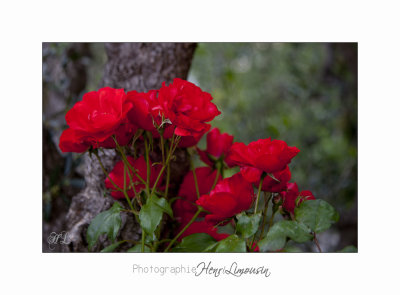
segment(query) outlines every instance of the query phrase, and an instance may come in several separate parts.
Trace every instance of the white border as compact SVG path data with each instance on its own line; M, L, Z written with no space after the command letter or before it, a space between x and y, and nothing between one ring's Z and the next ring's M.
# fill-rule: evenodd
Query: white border
M191 4L187 1L156 1L139 4L128 1L71 1L63 3L48 1L33 1L5 2L1 4L2 17L0 21L2 32L1 56L2 106L0 110L2 142L1 146L2 198L1 228L2 294L38 291L43 294L120 294L124 291L181 294L218 293L259 293L334 294L366 291L388 293L397 289L398 233L397 211L399 204L397 181L399 162L398 109L399 93L397 89L399 64L398 13L393 1L382 1L378 4L370 1L278 1L204 1ZM359 42L359 254L259 254L255 255L221 254L217 255L191 254L164 255L160 254L135 255L123 254L41 254L41 247L41 49L41 41L282 41ZM237 261L247 265L267 265L272 272L269 278L208 278L188 276L136 276L131 272L133 263L158 265L194 263L208 259L222 265Z

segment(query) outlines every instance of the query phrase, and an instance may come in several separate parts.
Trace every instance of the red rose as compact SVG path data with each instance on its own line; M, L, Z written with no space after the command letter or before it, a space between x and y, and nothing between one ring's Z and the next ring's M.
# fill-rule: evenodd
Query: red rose
M309 191L302 191L299 193L297 184L295 183L288 183L287 186L287 191L279 192L283 199L283 202L282 207L287 211L291 213L294 213L294 209L304 201L307 200L315 200L315 198L311 192Z
M209 222L217 222L222 221L239 213L250 208L254 198L254 192L252 184L246 181L239 172L231 177L221 180L209 194L201 196L202 197L195 202L211 213L206 216L205 220Z
M70 111L68 111L65 117L68 125L72 129L81 137L85 137L88 141L101 142L114 134L116 130L126 119L126 115L133 105L126 100L126 95L123 89L115 89L108 87L107 87L84 94L82 101L77 102Z
M203 162L210 166L213 166L213 161L211 161L209 155L217 159L221 157L225 157L228 153L232 144L233 140L233 136L226 133L221 134L218 128L213 128L207 135L207 147L205 151L197 149L200 157ZM227 159L224 160L228 160L228 166L233 166L233 164Z
M205 233L213 237L215 240L219 241L224 239L228 237L229 235L230 234L219 233L217 232L217 228L212 225L212 224L208 223L204 220L202 221L196 221L192 223L178 239L180 241L185 237L193 234L200 233ZM178 233L185 227L187 223L183 223L177 230Z
M185 148L195 146L200 140L204 134L205 133L200 133L193 136L182 136L179 141L178 146L181 148Z
M140 93L136 91L129 91L127 94L127 100L132 103L133 107L128 113L128 117L131 122L143 129L149 131L157 131L153 123L153 119L159 126L161 123L161 117L156 113L158 112L153 112L153 108L159 107L157 100L157 90L151 90L146 93Z
M216 106L210 101L213 99L209 93L203 91L198 87L192 83L175 77L172 84L166 86L165 81L159 91L158 102L160 105L159 110L163 112L165 119L169 119L175 127L175 134L179 136L193 136L200 133L203 134L210 129L210 125L206 123L212 120L220 113ZM156 107L153 111L157 111Z
M114 183L123 190L124 184L124 164L122 160L116 163L113 169L109 174L109 178L107 177L105 180L105 185L107 189L111 189L111 196L117 199L124 198L124 194L116 189L109 179L111 178ZM135 168L136 172L142 179L147 180L147 169L146 162L143 156L135 160L133 157L129 156L127 158L132 167ZM150 188L154 185L156 179L161 169L160 165L153 166L150 160ZM139 179L132 170L130 170L136 193L140 193L145 187L145 186ZM129 186L130 182L130 177L126 169L126 184L128 196L131 198L135 197L134 190ZM161 181L158 182L161 183Z
M274 192L280 192L286 189L288 181L290 181L291 177L291 173L287 165L284 170L272 173L275 179L267 175L263 180L262 189L263 191ZM250 167L241 167L240 171L245 179L249 182L258 185L260 179L261 173L259 169Z
M83 137L79 137L76 132L76 131L70 128L68 128L62 132L59 142L59 146L62 152L70 152L81 153L86 151L91 145L91 143L87 142Z
M269 173L277 172L282 170L290 163L292 158L300 151L295 147L288 147L285 141L279 140L272 140L268 138L266 139L261 139L251 143L247 146L242 143L234 143L231 148L228 158L239 166L245 166L257 168L260 175L264 172Z
M66 121L70 128L64 131L60 138L59 147L64 152L85 152L90 146L97 147L114 148L115 144L111 136L115 135L120 145L124 145L128 143L136 130L136 127L129 123L126 118L126 114L131 109L132 104L126 101L126 95L123 89L115 89L108 87L84 94L82 101L77 102L72 109L68 111L65 117Z

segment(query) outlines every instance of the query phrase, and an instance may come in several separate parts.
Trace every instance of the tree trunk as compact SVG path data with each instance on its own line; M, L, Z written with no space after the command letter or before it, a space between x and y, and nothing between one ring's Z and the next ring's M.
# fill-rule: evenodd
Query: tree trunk
M126 92L132 90L145 91L159 88L164 81L168 84L176 77L186 79L196 45L192 43L110 43L105 45L108 60L105 67L102 85L117 88L124 88ZM86 183L85 189L73 197L66 219L67 230L70 243L62 247L64 252L87 252L86 231L92 219L101 212L110 208L114 200L104 192L104 181L105 177L100 166L95 157L91 158L85 153L85 170L84 175ZM141 234L140 227L133 216L121 212L122 222L118 240L140 240ZM173 187L172 191L176 190L182 178L188 170L189 164L185 153L178 151L175 162L171 163L171 180ZM100 152L103 163L107 171L111 171L115 163L119 159L114 150L104 150L104 153ZM92 250L97 252L111 243L103 236ZM125 244L119 251L124 251L133 245ZM155 153L151 155L152 159L160 156ZM124 206L128 207L124 200L119 202Z

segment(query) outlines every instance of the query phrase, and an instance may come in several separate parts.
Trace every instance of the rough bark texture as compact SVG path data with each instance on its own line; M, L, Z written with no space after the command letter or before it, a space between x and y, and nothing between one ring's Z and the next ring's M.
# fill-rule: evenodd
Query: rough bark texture
M82 181L75 181L83 177L77 173L76 169L72 168L73 164L72 156L70 154L63 157L57 149L57 145L61 129L64 124L65 109L68 109L73 99L80 96L81 92L85 89L87 80L87 69L86 65L92 56L89 44L85 43L74 43L66 45L62 45L53 43L43 43L42 47L43 51L43 164L43 213L42 236L42 252L60 252L62 249L59 243L51 245L51 250L47 240L51 233L59 233L66 230L65 217L68 211L70 198L81 190ZM57 52L61 47L63 48L61 54Z
M102 85L117 88L123 88L127 91L131 90L144 91L159 88L164 81L170 83L176 77L185 79L188 73L196 44L170 43L111 43L105 45L108 58L104 73ZM74 197L66 218L67 229L71 243L63 246L63 251L72 252L87 252L86 230L92 219L99 213L109 208L114 201L111 197L104 194L104 175L99 164L95 158L91 159L86 153L85 158L85 174L86 188ZM122 213L122 224L118 239L139 240L141 235L140 228L132 215ZM170 190L176 190L179 183L189 166L185 152L178 150L176 158L171 167L171 182L176 185ZM101 156L105 168L110 171L118 158L114 150L106 150ZM98 251L109 245L109 241L103 238L97 244L93 250ZM157 151L151 154L152 159L158 159ZM127 244L119 249L123 251L132 246ZM121 201L122 206L128 207L125 202Z

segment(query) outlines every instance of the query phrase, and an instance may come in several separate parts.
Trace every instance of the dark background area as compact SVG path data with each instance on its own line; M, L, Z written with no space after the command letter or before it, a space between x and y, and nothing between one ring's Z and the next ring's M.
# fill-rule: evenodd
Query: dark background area
M337 251L348 245L357 246L357 43L200 43L196 50L189 76L190 80L212 95L222 113L211 124L235 136L234 140L246 143L262 138L284 139L289 145L298 147L301 151L290 164L292 180L298 183L300 190L311 190L315 196L331 203L339 212L341 217L338 223L319 237L321 246L326 251ZM58 149L58 139L65 126L64 115L86 91L98 90L106 58L103 43L43 43L43 234L44 244L50 231L62 230L62 223L72 197L84 187L81 168L81 156L74 154L62 154ZM312 249L313 245L309 244L302 248L297 245L288 245L292 251ZM204 146L204 140L199 144Z

